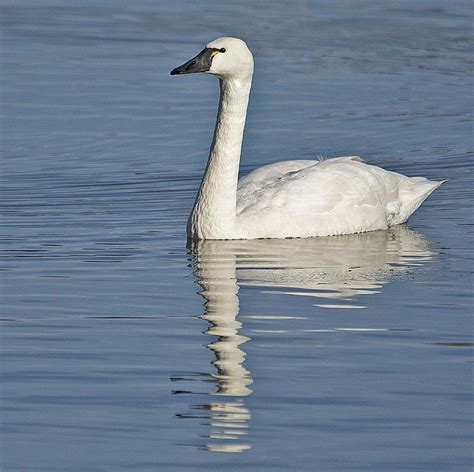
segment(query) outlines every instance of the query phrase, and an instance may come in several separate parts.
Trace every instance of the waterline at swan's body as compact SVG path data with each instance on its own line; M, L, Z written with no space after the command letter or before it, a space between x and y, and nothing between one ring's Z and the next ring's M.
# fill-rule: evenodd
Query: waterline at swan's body
M262 167L238 180L241 148L253 71L253 57L244 42L235 38L220 38L208 44L198 56L182 66L172 71L172 75L196 72L207 72L220 77L221 94L216 127L206 170L187 227L188 237L195 239L244 239L324 236L354 233L384 229L404 222L442 182L433 182L421 177L408 177L366 164L358 157L341 157L320 162L304 160L280 162Z

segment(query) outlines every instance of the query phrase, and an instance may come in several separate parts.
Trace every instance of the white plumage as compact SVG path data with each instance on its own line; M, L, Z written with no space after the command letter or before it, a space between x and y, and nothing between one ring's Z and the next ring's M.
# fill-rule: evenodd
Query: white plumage
M220 38L208 44L199 56L177 69L172 73L190 73L197 62L202 68L200 56L209 55L209 69L200 70L220 77L221 97L214 138L205 174L188 223L188 237L195 239L241 239L307 237L356 233L384 229L404 222L442 182L434 182L421 177L409 177L366 164L357 156L342 157L320 161L305 160L285 161L261 167L238 181L238 174L241 147L253 72L253 57L245 43L237 38Z
M269 165L258 169L239 180L237 194L237 220L240 226L241 238L274 238L324 236L355 233L383 229L405 222L429 194L442 183L429 181L418 177L412 178L384 170L378 167L365 164L360 157L352 156L331 159L323 161L288 161Z

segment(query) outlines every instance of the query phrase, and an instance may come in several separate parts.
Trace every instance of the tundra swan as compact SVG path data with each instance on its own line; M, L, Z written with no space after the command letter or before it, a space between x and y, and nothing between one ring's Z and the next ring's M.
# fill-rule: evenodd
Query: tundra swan
M280 162L260 167L239 180L238 175L242 142L253 72L253 57L245 42L237 38L223 37L211 42L194 58L171 71L171 75L203 72L218 76L220 80L220 105L213 140L204 176L187 225L188 237L195 240L208 239L245 239L306 237L348 234L384 229L403 223L442 182L437 182L421 177L409 177L367 164L358 156L340 157L323 161L309 160L296 160Z

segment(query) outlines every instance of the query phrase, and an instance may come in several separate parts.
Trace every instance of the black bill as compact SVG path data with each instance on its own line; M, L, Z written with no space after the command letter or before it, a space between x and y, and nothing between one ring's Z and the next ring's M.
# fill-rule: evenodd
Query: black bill
M184 64L174 69L169 73L172 75L185 74L203 72L209 71L212 63L212 59L215 54L217 50L212 48L205 48L195 57Z

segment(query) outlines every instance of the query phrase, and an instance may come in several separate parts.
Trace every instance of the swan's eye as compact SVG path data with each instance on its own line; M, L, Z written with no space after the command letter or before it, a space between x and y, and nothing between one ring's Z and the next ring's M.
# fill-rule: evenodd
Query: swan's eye
M226 49L224 48L222 48L218 51L221 53L225 53L226 51Z

